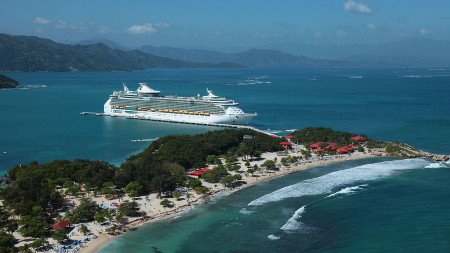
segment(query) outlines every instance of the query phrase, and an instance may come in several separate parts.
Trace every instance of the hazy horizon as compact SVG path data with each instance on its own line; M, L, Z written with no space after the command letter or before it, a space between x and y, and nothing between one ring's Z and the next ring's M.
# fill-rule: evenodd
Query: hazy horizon
M317 1L285 1L281 3L277 1L247 1L243 2L231 1L221 2L193 1L187 2L179 1L161 2L155 1L111 2L103 0L93 2L81 1L61 1L53 0L42 2L5 0L2 4L0 19L0 32L16 35L29 35L52 39L58 42L73 43L98 37L104 37L130 49L143 45L205 48L236 51L247 48L258 47L274 44L302 44L323 45L380 44L418 37L442 40L450 40L450 17L446 12L450 6L450 2L437 0L424 2L419 0L403 2L364 0L345 0L321 2Z

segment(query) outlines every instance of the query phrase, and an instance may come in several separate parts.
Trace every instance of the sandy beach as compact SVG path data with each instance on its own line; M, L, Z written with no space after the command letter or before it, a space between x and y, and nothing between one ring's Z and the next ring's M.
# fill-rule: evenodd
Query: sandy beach
M193 196L189 200L173 201L175 205L171 208L163 208L159 203L160 199L156 198L152 193L146 198L142 198L137 201L142 210L148 214L147 217L132 220L124 226L125 230L138 227L151 222L162 220L189 210L214 198L221 194L225 193L229 194L251 186L260 183L295 172L307 169L314 167L326 165L345 161L373 157L376 155L358 152L350 154L319 157L315 156L307 160L303 160L296 164L288 166L279 166L279 170L275 171L271 171L257 172L252 175L245 173L246 169L241 157L238 162L241 166L241 170L237 172L231 172L232 175L238 173L242 175L242 179L245 183L238 187L234 188L227 188L221 184L210 184L203 182L204 186L210 188L210 192L207 196L200 195L191 190L187 192ZM99 235L84 243L78 250L78 252L86 253L97 252L101 247L118 237L115 235L108 235L98 224L96 227L99 231ZM264 153L260 160L251 162L252 165L257 164L258 166L267 160L272 160L276 158L279 161L283 156L276 153ZM103 202L109 200L103 199L95 199L96 202ZM298 155L293 152L288 155ZM122 201L127 200L124 197Z

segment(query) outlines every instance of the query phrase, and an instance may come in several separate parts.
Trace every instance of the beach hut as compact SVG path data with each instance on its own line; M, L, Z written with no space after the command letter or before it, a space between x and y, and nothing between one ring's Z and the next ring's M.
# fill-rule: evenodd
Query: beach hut
M199 176L206 172L210 171L212 169L206 168L201 168L203 169L196 170L189 173L189 175L194 176Z
M362 136L359 135L351 137L351 140L354 141L358 142L362 142L366 139Z
M315 149L315 151L320 152L326 151L325 150L325 148L324 148L319 147Z
M338 148L336 143L329 143L326 147L325 145L325 149L336 150Z
M313 149L316 149L320 147L321 142L317 142L312 144L309 146Z
M289 149L291 147L292 143L286 141L284 142L280 142L280 145L284 147L285 149Z
M70 222L68 221L63 220L59 221L50 226L51 229L53 230L57 230L64 229L70 226Z

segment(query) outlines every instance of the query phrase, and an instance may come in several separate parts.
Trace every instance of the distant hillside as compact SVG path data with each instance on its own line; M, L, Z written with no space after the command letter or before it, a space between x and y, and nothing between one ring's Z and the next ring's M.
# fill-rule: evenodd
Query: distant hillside
M0 89L5 88L20 88L21 86L18 82L6 76L2 75L0 75Z
M209 63L230 62L251 67L334 67L359 66L359 64L343 61L312 59L305 56L297 56L277 50L259 49L252 49L239 53L224 53L212 50L196 49L188 49L169 47L159 47L147 45L139 48L141 51L163 57L167 57L192 62L205 62Z
M437 40L420 37L415 37L378 45L357 44L349 45L343 45L321 44L317 45L302 43L281 43L262 46L262 48L279 50L296 55L303 55L313 58L320 58L338 60L343 60L347 62L353 62L369 66L376 65L397 66L446 67L450 66L450 41Z
M125 47L125 46L120 45L113 41L103 37L93 37L93 38L85 40L80 41L77 43L73 43L76 45L90 45L100 43L105 45L113 49L127 50L131 50L130 49Z
M169 68L192 67L234 67L237 65L224 63L218 64L192 63L184 61L171 59L144 53L137 50L125 51L117 49L113 49L105 45L100 43L88 45L70 45L58 43L50 40L32 36L15 36L4 34L0 34L0 71L119 71L138 70L152 68Z

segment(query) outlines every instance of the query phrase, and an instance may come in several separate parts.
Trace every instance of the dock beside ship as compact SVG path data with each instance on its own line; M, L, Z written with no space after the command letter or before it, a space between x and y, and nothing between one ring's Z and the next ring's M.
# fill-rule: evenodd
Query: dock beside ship
M227 128L248 129L253 130L270 136L274 136L274 134L267 131L262 130L252 126L246 125L225 124L221 123L197 123L182 121L165 120L159 119L153 119L144 117L134 116L129 116L128 119L133 119L148 120L160 122L175 123L198 125L217 127ZM80 115L88 115L101 116L116 117L118 116L112 115L111 115L99 112L81 112Z

